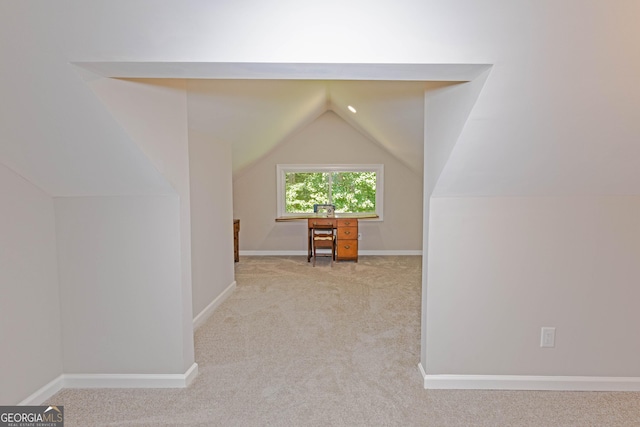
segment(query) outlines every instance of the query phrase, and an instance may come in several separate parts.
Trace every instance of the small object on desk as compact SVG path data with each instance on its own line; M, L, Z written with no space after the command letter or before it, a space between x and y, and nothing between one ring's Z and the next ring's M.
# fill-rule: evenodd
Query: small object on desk
M314 213L321 216L326 216L330 217L334 216L335 208L336 207L332 204L314 204Z

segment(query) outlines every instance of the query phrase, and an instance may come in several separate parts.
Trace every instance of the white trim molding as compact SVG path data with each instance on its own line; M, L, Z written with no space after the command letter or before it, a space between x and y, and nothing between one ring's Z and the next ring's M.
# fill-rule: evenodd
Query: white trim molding
M61 390L64 386L64 375L59 375L59 376L47 384L45 385L18 404L20 406L36 406L40 405Z
M358 252L359 256L422 256L422 250L359 250Z
M357 255L361 256L422 256L422 250L359 250ZM239 255L242 256L307 256L307 251L293 250L271 251L267 250L259 251L246 250L244 251L240 251Z
M458 389L481 390L519 390L542 391L629 391L636 392L640 391L640 377L602 377L580 376L537 376L515 375L451 375L447 374L437 375L430 375L425 373L421 365L418 366L423 377L425 389Z
M202 325L210 317L220 304L228 298L232 294L235 289L237 284L234 280L227 288L196 316L193 320L193 329L194 331Z
M195 363L183 374L64 374L64 387L67 388L183 388L187 387L197 375L198 369L197 363Z
M239 252L240 257L245 256L307 256L307 251L297 250L245 250Z
M41 388L23 401L18 404L22 406L37 406L49 399L59 391L64 388L185 388L189 386L198 374L198 367L197 363L193 363L189 369L183 374L63 374Z

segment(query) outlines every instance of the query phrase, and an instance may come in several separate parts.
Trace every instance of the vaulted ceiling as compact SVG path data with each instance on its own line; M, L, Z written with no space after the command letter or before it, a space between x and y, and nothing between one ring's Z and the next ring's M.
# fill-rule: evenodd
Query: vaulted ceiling
M433 83L406 81L331 81L309 80L190 80L187 85L189 127L231 143L233 156L233 172L238 173L267 153L290 135L301 129L327 111L333 111L351 125L415 171L421 173L423 167L424 115L424 92ZM354 106L356 113L350 111L347 106Z
M477 64L319 64L145 63L82 62L77 64L80 71L107 77L151 81L156 78L184 79L186 83L188 124L190 129L231 144L234 174L239 173L268 153L289 136L305 127L327 111L333 111L344 120L417 173L423 173L425 91L446 85L472 80L487 69L487 65ZM354 106L356 113L349 111L348 106Z

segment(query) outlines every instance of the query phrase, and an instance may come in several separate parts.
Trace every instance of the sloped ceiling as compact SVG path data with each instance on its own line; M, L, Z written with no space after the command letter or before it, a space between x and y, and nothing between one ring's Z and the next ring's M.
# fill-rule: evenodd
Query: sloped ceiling
M308 80L191 80L187 83L189 127L232 144L234 174L240 173L245 168L262 157L290 135L306 126L328 110L333 111L358 130L417 172L421 174L423 167L424 115L424 94L430 84L426 82L388 81L330 81ZM356 114L348 110L349 104L357 109Z
M491 67L486 64L338 64L228 63L82 62L75 62L79 69L92 75L115 78L134 79L176 78L185 79L188 97L188 124L190 128L232 145L234 175L238 174L262 157L290 135L306 126L328 110L333 111L359 131L418 173L423 172L425 90L456 82L472 81ZM350 104L358 111L354 114L348 110Z

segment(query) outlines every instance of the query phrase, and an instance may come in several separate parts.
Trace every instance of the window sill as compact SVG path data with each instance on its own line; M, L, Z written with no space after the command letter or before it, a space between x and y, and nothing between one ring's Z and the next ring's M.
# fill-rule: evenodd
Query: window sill
M284 222L317 218L355 218L360 219L381 220L377 214L355 213L336 213L332 216L313 214L302 214L296 215L275 217L275 222Z

